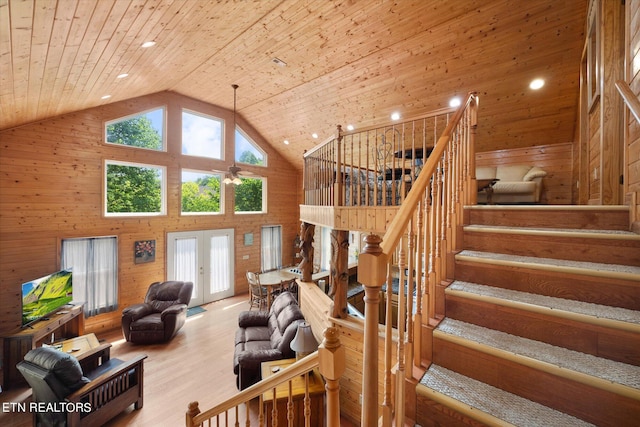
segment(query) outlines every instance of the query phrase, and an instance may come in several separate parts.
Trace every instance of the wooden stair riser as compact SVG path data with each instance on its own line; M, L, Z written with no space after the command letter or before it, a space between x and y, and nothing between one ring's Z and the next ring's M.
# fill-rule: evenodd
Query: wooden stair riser
M423 427L483 427L488 425L469 418L462 414L453 410L442 404L434 401L417 392L417 405L416 424Z
M586 323L553 315L549 315L521 310L517 308L483 301L474 300L458 296L446 295L446 317L534 340L580 352L629 364L640 366L640 334Z
M514 227L589 229L596 230L620 230L629 231L629 210L620 210L570 209L547 209L538 207L510 209L506 207L502 209L498 207L488 209L466 209L465 218L468 224L509 226Z
M501 389L598 425L615 427L631 425L640 418L640 401L571 379L563 377L488 353L443 339L437 335L434 338L434 363L464 375Z
M479 231L464 231L463 247L467 250L509 254L514 255L599 263L640 266L640 239L628 239L610 238L603 234L598 234L594 237L574 237L564 235L560 236L552 234L545 235Z
M636 281L595 276L564 272L548 271L535 268L526 268L501 265L497 265L464 260L457 260L455 270L456 280L464 281L537 294L636 310L640 310L640 282Z

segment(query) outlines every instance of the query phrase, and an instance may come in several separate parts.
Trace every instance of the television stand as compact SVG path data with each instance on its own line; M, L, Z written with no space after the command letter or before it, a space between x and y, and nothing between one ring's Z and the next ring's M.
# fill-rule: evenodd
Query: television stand
M70 308L64 307L60 308L66 313L51 314L46 320L42 319L25 328L21 328L3 337L3 381L2 385L3 389L8 389L12 386L27 383L17 369L16 364L23 360L26 353L32 349L41 346L43 342L49 343L54 340L73 338L84 334L84 324L83 303Z

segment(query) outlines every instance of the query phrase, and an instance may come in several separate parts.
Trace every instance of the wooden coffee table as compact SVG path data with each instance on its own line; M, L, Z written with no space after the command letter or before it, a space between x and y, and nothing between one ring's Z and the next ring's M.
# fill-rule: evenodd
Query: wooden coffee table
M324 405L325 387L324 382L318 370L315 369L309 373L309 389L311 426L315 426L320 427L324 426ZM294 417L293 422L293 426L305 427L304 412L305 382L304 374L293 379L291 389ZM276 387L276 402L278 426L288 426L287 413L287 406L289 397L289 387L288 382ZM265 379L284 369L296 362L296 359L286 359L266 362L261 363L262 379ZM264 411L265 422L268 427L273 425L272 415L273 405L273 390L263 393Z

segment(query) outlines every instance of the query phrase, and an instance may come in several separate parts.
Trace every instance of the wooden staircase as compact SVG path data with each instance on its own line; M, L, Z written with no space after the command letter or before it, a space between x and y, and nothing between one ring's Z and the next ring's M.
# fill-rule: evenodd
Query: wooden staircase
M445 291L445 318L433 331L431 365L417 387L416 424L423 426L514 425L524 426L577 425L624 426L638 425L640 418L640 236L628 232L629 219L627 207L557 206L475 206L465 208L462 251L455 256L455 280Z

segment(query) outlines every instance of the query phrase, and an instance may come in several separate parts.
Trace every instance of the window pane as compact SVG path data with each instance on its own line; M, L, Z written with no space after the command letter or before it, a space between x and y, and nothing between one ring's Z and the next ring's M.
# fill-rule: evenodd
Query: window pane
M218 159L222 159L222 137L223 123L221 120L195 113L184 111L182 113L182 154L187 155Z
M131 164L115 162L106 162L106 214L159 214L164 213L165 202L164 197L164 168L156 166Z
M244 212L266 212L266 197L264 196L266 187L266 183L263 178L241 178L242 184L235 186L235 211L239 213Z
M236 162L257 165L266 166L266 155L255 143L238 128L237 127L235 134L235 158Z
M137 115L111 121L106 124L106 141L108 143L155 150L164 150L164 144L163 132L164 126L164 108L154 110L142 113Z
M221 203L222 199L221 194L221 174L213 174L205 172L182 170L182 213L221 213Z

